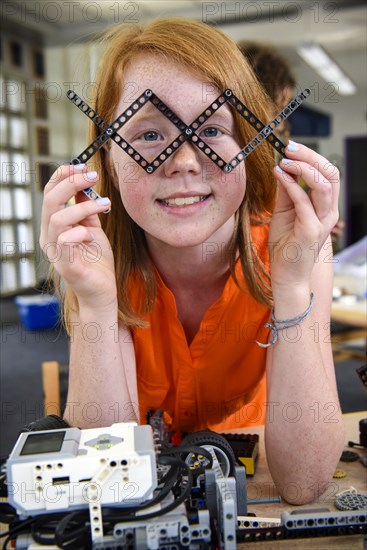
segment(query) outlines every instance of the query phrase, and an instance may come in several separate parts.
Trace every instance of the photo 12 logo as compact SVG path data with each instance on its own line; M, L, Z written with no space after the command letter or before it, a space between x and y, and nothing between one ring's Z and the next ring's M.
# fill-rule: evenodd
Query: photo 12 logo
M105 21L108 23L139 23L139 4L136 2L120 2L116 1L112 3L91 1L90 2L69 0L65 1L30 2L27 0L20 2L4 1L1 5L1 12L3 17L8 18L17 18L23 24L35 22L36 23L74 23L78 22L91 24Z
M315 2L311 4L298 2L284 2L268 0L263 1L237 2L202 2L202 21L207 24L237 22L256 23L260 22L269 23L273 23L277 20L281 20L288 23L298 23L303 17L307 17L308 21L315 23L339 23L337 16L339 8L336 2Z

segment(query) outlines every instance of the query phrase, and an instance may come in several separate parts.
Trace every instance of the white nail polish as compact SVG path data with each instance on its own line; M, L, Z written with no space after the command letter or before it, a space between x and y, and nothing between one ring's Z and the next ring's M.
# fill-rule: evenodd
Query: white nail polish
M291 140L288 141L287 147L288 151L293 152L294 152L298 151L299 147L297 143Z
M102 197L95 200L98 205L105 206L106 206L110 204L110 199L106 197Z
M82 170L85 168L85 164L84 163L82 164L78 164L74 165L74 169L77 170L81 171Z
M89 180L91 180L96 179L97 175L97 172L95 171L90 171L92 172L87 172L85 175L85 177Z
M279 172L281 174L285 173L284 172L280 167L278 164L275 168L277 172Z

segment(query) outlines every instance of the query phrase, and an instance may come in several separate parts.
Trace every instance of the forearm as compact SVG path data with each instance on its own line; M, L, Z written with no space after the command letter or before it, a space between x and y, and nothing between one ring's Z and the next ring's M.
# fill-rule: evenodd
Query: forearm
M336 390L334 377L330 374L331 350L329 359L326 351L330 340L329 323L321 321L315 312L317 300L322 299L316 293L315 298L315 308L303 322L295 327L279 333L279 339L271 351L267 365L268 405L266 428L266 445L269 467L280 492L286 500L300 503L315 500L326 488L331 479L340 456L344 442L344 429ZM282 291L277 289L274 296L276 318L285 319L293 317L306 309L310 299L310 289L306 287L295 290L287 288Z
M131 339L123 337L118 329L117 307L111 307L108 311L100 311L81 309L77 317L73 316L71 323L69 381L67 404L64 415L67 422L81 428L109 426L115 422L138 420L134 356Z

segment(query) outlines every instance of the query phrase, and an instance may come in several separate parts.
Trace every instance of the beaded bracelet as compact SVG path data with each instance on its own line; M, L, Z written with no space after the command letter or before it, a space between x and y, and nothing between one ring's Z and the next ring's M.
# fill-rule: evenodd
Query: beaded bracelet
M289 319L281 320L276 319L274 313L274 307L271 311L270 322L265 324L265 328L268 328L272 330L273 336L272 340L268 343L264 344L258 341L255 342L261 347L265 348L269 347L273 345L277 342L278 338L278 331L287 329L293 327L297 325L301 322L308 316L312 309L314 301L314 295L311 291L310 298L310 304L304 312L299 315Z

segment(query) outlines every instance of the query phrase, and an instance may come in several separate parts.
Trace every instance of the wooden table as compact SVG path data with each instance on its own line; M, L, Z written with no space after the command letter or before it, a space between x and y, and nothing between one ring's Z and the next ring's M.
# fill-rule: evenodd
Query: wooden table
M367 324L367 300L361 300L354 303L344 303L341 301L333 301L331 309L331 321L332 321L353 326L353 327L366 328Z
M291 505L286 502L256 505L250 503L250 499L267 498L277 496L277 492L269 472L265 456L264 437L264 426L252 429L250 433L257 433L260 437L260 454L255 475L247 478L247 484L248 512L254 513L259 517L274 517L279 518L282 511L287 511L307 509L327 508L331 511L339 511L334 504L336 494L352 486L362 493L367 493L367 469L359 462L340 462L338 467L346 471L347 475L344 479L335 479L325 493L314 503L300 507ZM259 542L238 544L238 550L280 550L327 549L332 550L342 548L350 550L363 550L363 536L357 535L341 537L343 536L302 539L294 539L264 542ZM343 415L346 428L346 443L350 441L359 442L359 421L367 416L365 411ZM346 447L346 449L352 450L361 455L367 450Z
M331 315L331 323L339 323L345 326L350 326L349 330L337 331L332 334L331 340L334 359L335 363L351 360L356 360L361 361L361 364L366 361L366 345L367 309L367 300L362 300L351 304L335 301L332 302ZM357 345L352 346L353 342Z

